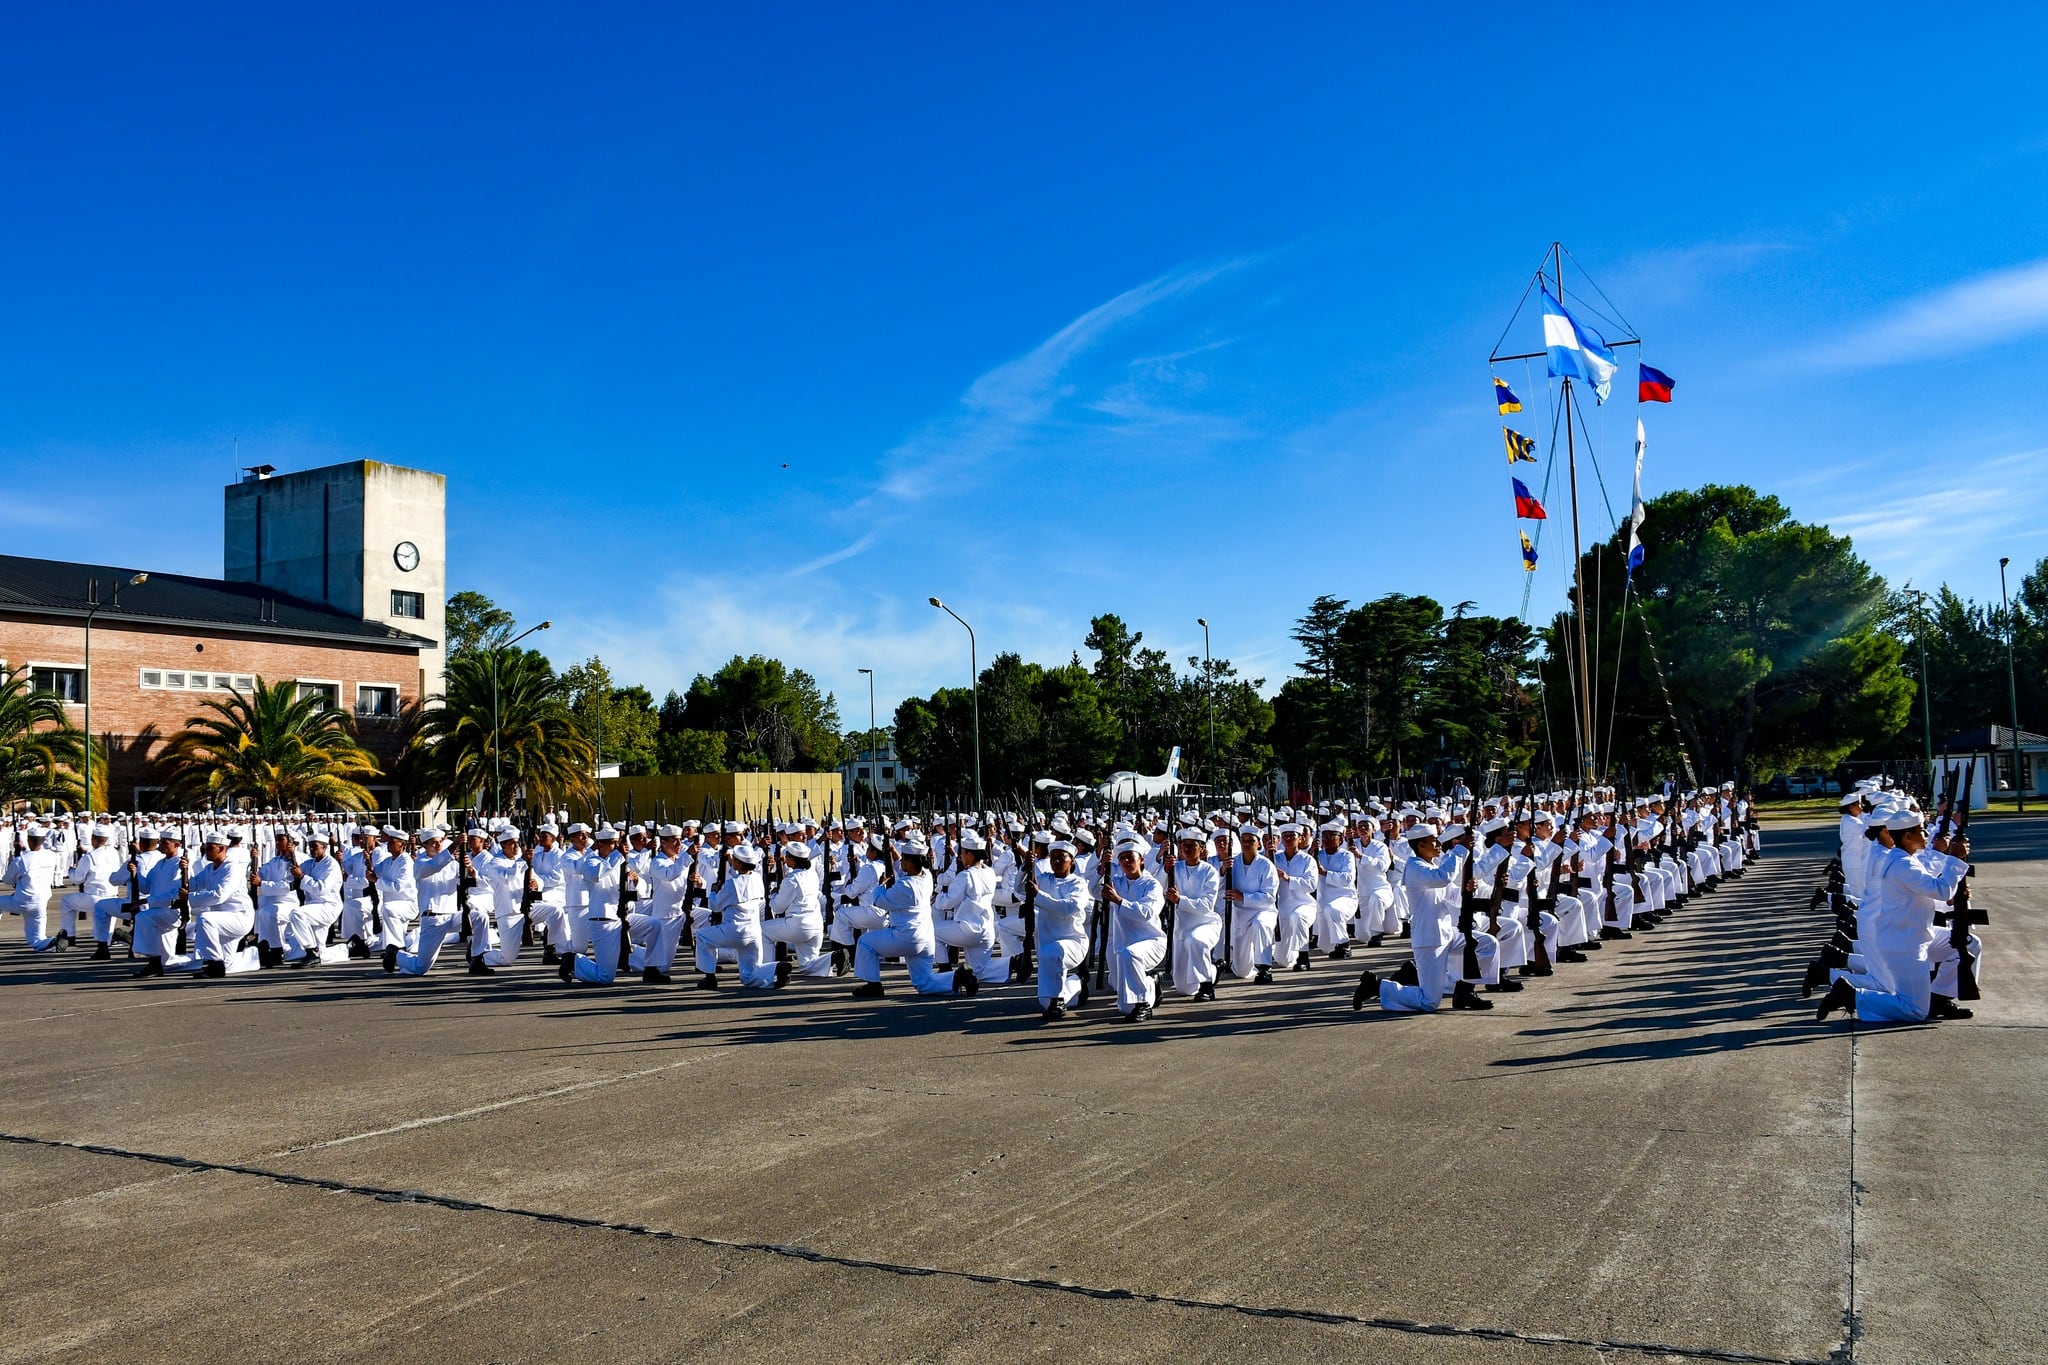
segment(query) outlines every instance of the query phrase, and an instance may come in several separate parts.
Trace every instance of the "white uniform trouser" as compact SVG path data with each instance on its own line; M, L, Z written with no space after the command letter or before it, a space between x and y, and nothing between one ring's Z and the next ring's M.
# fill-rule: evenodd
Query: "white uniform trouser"
M1597 926L1589 926L1587 905L1576 895L1558 894L1554 900L1554 913L1559 925L1556 943L1568 947L1588 941L1597 931Z
M1352 923L1358 913L1358 900L1354 894L1327 893L1317 903L1315 921L1316 940L1321 950L1328 951L1345 944L1349 937Z
M586 947L575 956L572 973L574 980L588 984L611 984L615 980L619 965L621 945L625 931L625 923L614 915L603 916L591 915L585 919Z
M1602 921L1602 928L1628 929L1637 907L1633 884L1629 878L1617 876L1611 888L1611 899L1607 916ZM1646 873L1643 877L1646 894L1654 880Z
M1275 959L1275 939L1277 923L1277 911L1273 906L1253 907L1241 902L1231 905L1230 950L1231 968L1234 975L1241 979L1252 977L1259 966L1271 966Z
M340 931L343 939L360 938L366 941L372 936L368 899L363 895L345 894L340 917Z
M1948 930L1940 929L1937 936L1929 945L1928 956L1933 969L1932 992L1954 999L1959 996L1960 974L1960 955L1950 940ZM1982 943L1978 936L1968 936L1968 949L1972 964L1973 978L1981 987L1982 979Z
M1306 898L1299 902L1276 908L1274 916L1274 944L1269 961L1284 964L1293 964L1298 954L1307 951L1311 934L1317 922L1317 906L1314 898Z
M672 915L643 917L647 920L645 929L649 936L643 941L637 941L629 966L642 970L650 969L666 974L672 971L675 957L680 947L684 926L688 922L685 914L677 913Z
M1000 953L1006 965L1022 955L1024 942L1021 906L998 906L993 926Z
M586 953L590 951L590 934L591 912L590 907L587 903L567 905L564 912L565 934L559 950L567 952Z
M812 977L828 977L832 975L832 957L823 949L824 927L821 913L804 915L771 917L764 921L762 928L765 950L772 962L773 950L769 945L780 943L788 945L793 956L793 974Z
M459 913L431 913L421 917L418 928L418 945L415 951L400 951L397 957L396 969L399 974L421 975L431 968L445 945L459 933L461 922Z
M700 925L695 932L695 952L697 971L707 975L716 974L720 949L732 951L736 957L739 978L742 985L755 988L772 988L775 984L775 973L772 961L764 961L764 944L758 925L738 926L728 923Z
M411 946L417 932L418 908L415 903L388 901L380 902L380 913L383 929L377 948L394 947L404 950Z
M1449 943L1442 945L1413 944L1413 952L1418 983L1410 987L1385 978L1379 983L1381 1007L1390 1012L1427 1012L1437 1010L1443 998L1460 979L1474 980L1462 977L1464 934L1455 934ZM1479 960L1481 981L1498 981L1499 944L1491 934L1475 934L1475 949Z
M961 948L968 968L978 979L992 979L1004 974L995 957L995 935L991 926L967 921L936 919L933 926L935 940L938 945Z
M1182 914L1175 917L1172 963L1175 989L1182 995L1193 996L1203 984L1214 984L1217 975L1214 955L1222 934L1221 916L1212 915L1205 919L1194 919Z
M282 899L261 898L257 903L254 922L259 941L275 949L284 946L284 931L291 913L298 908L298 896L290 895Z
M344 910L339 902L310 902L293 907L282 927L284 949L288 960L302 958L310 954L324 956L326 935ZM334 953L341 958L346 958L346 947L337 946Z
M531 920L534 931L559 951L563 950L569 936L568 911L562 902L549 900L544 897L535 901L531 909Z
M74 892L65 895L62 900L60 924L73 923L77 915L90 915L92 927L92 935L96 942L103 944L111 943L113 921L125 910L125 901L117 896L94 898L83 892Z
M146 907L138 914L134 930L134 950L137 956L170 959L176 955L176 940L180 917L179 911L172 907Z
M236 944L253 929L255 918L253 908L236 907L231 909L210 909L197 912L192 916L194 956L201 961L227 961L236 950Z
M7 908L17 909L22 916L25 942L31 951L44 952L53 947L60 933L71 931L76 919L65 906L68 896L53 903L48 896L34 896L17 891L15 901Z
M1150 974L1164 959L1167 939L1162 935L1155 938L1148 937L1127 943L1119 942L1113 946L1109 960L1111 981L1117 993L1119 1010L1128 1013L1139 1005L1153 1004L1155 984Z
M1041 938L1037 945L1038 969L1038 997L1041 1008L1048 1007L1057 999L1071 1006L1078 997L1082 984L1078 975L1088 957L1088 944L1085 938Z
M881 978L880 965L883 958L903 957L913 987L920 994L950 994L953 987L954 973L937 971L933 965L934 942L910 929L883 928L862 933L857 947L854 974L865 982L878 983Z
M1400 927L1399 905L1392 885L1382 884L1368 889L1362 894L1357 933L1362 940L1375 934L1386 935L1398 934Z
M840 907L835 916L833 932L835 942L848 947L853 946L857 936L887 928L886 914L869 905L856 904Z
M1493 929L1500 946L1499 966L1504 969L1511 969L1530 963L1533 959L1533 941L1522 918L1523 910L1519 902L1510 902L1503 898L1499 914L1494 917Z
M517 961L523 946L526 917L518 908L501 912L495 936L495 944L486 951L478 952L473 943L472 954L481 958L485 966L494 968L509 966ZM537 901L533 908L536 912L542 907Z
M1872 968L1874 990L1852 980L1856 988L1855 1017L1864 1022L1924 1022L1929 1016L1933 991L1932 970L1924 944L1901 951L1879 951L1865 953Z

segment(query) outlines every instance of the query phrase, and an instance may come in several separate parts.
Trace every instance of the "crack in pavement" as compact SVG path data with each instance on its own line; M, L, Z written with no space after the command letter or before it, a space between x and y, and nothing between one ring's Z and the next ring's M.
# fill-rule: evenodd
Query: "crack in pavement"
M927 1276L1110 1301L1121 1301L1335 1326L1355 1326L1413 1335L1469 1339L1754 1365L1830 1365L1830 1360L1766 1355L1731 1349L1577 1337L1494 1327L1423 1323L1404 1319L1285 1306L1263 1306L1038 1278L907 1264L824 1252L794 1244L742 1241L654 1228L646 1225L486 1203L420 1191L384 1188L245 1165L0 1131L0 1142L152 1163L188 1171L227 1174L392 1203L414 1203L460 1212L480 1212L556 1225L688 1243L713 1250L759 1254L855 1270L902 1276Z

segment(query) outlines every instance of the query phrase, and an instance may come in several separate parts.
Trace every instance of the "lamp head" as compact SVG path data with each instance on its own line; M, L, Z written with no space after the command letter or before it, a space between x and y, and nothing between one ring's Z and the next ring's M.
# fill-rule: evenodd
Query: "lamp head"
M930 605L936 608L943 609L944 605L940 599L935 596L931 596L928 600Z
M132 576L129 581L131 585L139 586L147 581L149 576L147 572L139 572Z
M873 670L869 668L860 668L856 671L861 674L872 676Z
M1197 621L1198 625L1207 628L1209 624L1205 618L1198 618Z
M550 620L543 620L536 629L543 631L550 629L552 624Z
M2010 557L2001 557L1999 561L2002 570L2008 566L2010 562Z

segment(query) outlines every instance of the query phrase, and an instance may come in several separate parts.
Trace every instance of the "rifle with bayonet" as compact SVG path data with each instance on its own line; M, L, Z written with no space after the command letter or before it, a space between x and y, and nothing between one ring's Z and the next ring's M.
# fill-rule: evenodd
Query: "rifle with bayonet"
M1949 914L1950 943L1958 954L1958 1000L1976 1000L1981 995L1970 950L1970 925L1989 924L1988 913L1974 908L1970 879L1975 875L1974 865L1970 864L1968 830L1976 764L1972 761L1967 768L1961 792L1960 807L1955 816L1955 831L1949 843L1952 854L1969 865L1951 903L1952 908Z

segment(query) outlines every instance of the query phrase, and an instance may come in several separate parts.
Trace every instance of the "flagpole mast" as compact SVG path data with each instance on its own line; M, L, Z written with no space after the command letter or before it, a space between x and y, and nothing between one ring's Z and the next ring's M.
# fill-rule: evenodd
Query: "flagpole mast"
M1584 782L1589 786L1595 777L1592 747L1594 734L1592 697L1595 682L1590 670L1583 571L1583 559L1570 378L1564 376L1561 381L1567 442L1569 483L1574 554L1574 576L1576 651L1579 660L1577 693L1580 728L1579 771ZM1562 307L1565 297L1562 281L1561 242L1553 241L1552 256L1557 300Z

